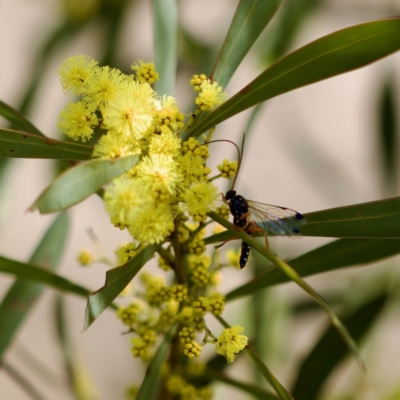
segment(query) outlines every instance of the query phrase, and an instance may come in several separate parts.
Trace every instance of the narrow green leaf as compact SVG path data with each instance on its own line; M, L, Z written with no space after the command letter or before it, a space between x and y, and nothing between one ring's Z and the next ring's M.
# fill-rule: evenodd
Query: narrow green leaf
M54 370L53 366L49 366L46 359L42 359L40 353L38 356L32 352L34 351L30 345L25 345L20 341L16 340L16 341L13 345L13 352L14 356L27 370L32 371L35 375L36 381L39 381L44 385L48 387L59 388L63 386L62 377Z
M86 297L90 294L89 290L52 272L30 263L24 263L3 257L0 256L0 272L10 274L27 281L43 284L54 288L61 291L77 295L82 297Z
M148 368L147 368L145 376L135 400L150 400L154 399L158 389L158 385L160 380L160 373L161 367L167 356L168 350L174 334L176 327L172 326L165 335L163 340L156 352Z
M353 354L358 361L360 366L363 368L363 364L360 357L355 343L345 327L338 318L332 309L326 302L310 285L305 282L296 270L287 263L268 250L263 246L243 231L236 230L234 226L224 218L213 212L209 212L208 216L229 230L235 232L238 237L247 243L256 250L263 256L269 260L293 281L312 297L327 313L333 325L337 330L351 350Z
M263 400L278 400L278 398L273 394L263 389L258 386L240 381L236 379L230 378L223 374L222 373L210 370L206 374L210 381L216 381L221 382L239 389L253 396L258 399Z
M396 163L397 134L398 124L396 100L395 81L394 79L389 79L379 91L379 102L378 106L379 116L379 124L378 139L381 145L381 151L385 174L385 183L393 189L395 189L396 179Z
M238 6L230 27L221 50L216 61L211 77L215 81L219 83L224 88L227 86L231 78L238 67L261 33L272 18L281 4L282 0L273 0L269 1L261 0L241 0Z
M61 174L57 178L39 197L30 208L31 212L37 209L42 213L50 213L66 209L82 201L97 191L105 184L116 178L136 165L138 161L139 157L136 155L117 159L110 159L102 160L98 159L84 162L75 167L69 169Z
M149 245L141 250L125 265L111 269L106 274L106 281L104 286L97 291L90 295L87 303L84 329L86 330L95 320L112 302L125 288L140 270L153 256L159 246L157 245Z
M351 237L355 238L359 237L372 238L400 238L400 197L397 197L388 199L336 208L303 214L307 220L307 225L301 227L301 233L305 236L346 237Z
M0 102L0 115L13 124L13 126L22 130L28 133L41 136L45 135L39 130L30 122L19 112L10 106L1 101Z
M30 399L37 400L46 400L36 388L36 386L29 381L18 369L14 368L9 362L3 364L2 368L9 376L11 378L18 384L21 389L23 389Z
M348 354L348 350L331 326L323 334L318 342L302 363L300 367L297 379L294 384L292 392L295 399L302 399L313 400L319 398L318 394L323 384L337 366ZM384 308L387 301L387 294L385 293L367 302L357 309L354 313L343 320L352 336L358 341L367 333L381 313Z
M306 21L306 19L315 8L323 2L320 0L292 0L284 3L279 13L279 19L272 30L264 37L263 44L267 50L261 54L263 61L268 62L275 61L286 53L292 44L293 40L297 38L298 31Z
M284 93L364 66L390 54L400 49L400 18L389 19L370 22L350 27L333 33L317 40L303 47L279 60L234 96L224 103L195 125L188 135L196 137L211 128L231 117L259 103Z
M243 350L246 354L254 364L257 369L267 380L276 391L280 399L285 400L294 400L294 398L283 386L262 361L252 350L250 347Z
M6 129L0 129L0 157L19 158L32 158L47 159L70 160L88 160L92 157L93 147L67 142L60 141L32 134Z
M318 248L289 261L290 265L303 277L342 268L370 263L395 255L400 253L400 239L382 240L384 239L339 239ZM277 284L288 282L289 278L278 268L269 266L271 267L265 267L265 271L247 283L230 292L226 296L226 301L230 301L239 297L251 295L258 291Z
M4 297L0 305L0 365L5 351L11 343L18 329L33 306L44 290L44 286L40 284L29 282L23 279L19 278L13 284ZM69 226L69 220L66 213L62 213L56 219L45 234L30 260L33 263L45 269L55 270L59 263L68 234Z
M159 74L160 80L155 82L155 88L158 95L173 95L175 86L177 62L177 42L178 20L178 14L176 0L153 0L153 16L154 22L153 26L154 32L154 56L156 69Z
M370 202L323 210L304 214L308 223L300 228L302 236L327 237L360 238L395 239L400 237L400 197L393 198ZM236 231L225 231L206 238L204 243L211 244L224 241L237 236ZM255 237L263 235L256 234Z
M81 358L75 350L73 345L70 340L68 333L68 329L69 325L65 308L65 304L64 297L59 294L56 299L55 306L55 316L54 320L56 325L57 338L59 343L63 358L65 375L67 377L70 390L76 400L94 400L100 398L96 390L87 368Z

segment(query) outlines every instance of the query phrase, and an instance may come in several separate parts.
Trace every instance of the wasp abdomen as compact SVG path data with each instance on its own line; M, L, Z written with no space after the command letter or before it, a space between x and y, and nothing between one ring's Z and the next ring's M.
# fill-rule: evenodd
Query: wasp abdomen
M242 245L241 253L239 263L240 264L240 268L243 269L246 265L250 254L251 248L251 246L245 242L243 240ZM253 235L249 232L246 232L250 235L248 236L252 236Z

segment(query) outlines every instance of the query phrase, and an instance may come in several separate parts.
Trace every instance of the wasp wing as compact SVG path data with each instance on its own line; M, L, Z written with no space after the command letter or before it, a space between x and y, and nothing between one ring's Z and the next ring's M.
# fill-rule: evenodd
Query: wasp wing
M251 201L247 200L250 212L252 217L251 218L255 223L265 231L268 236L302 236L299 227L307 223L303 215L294 210L288 208Z

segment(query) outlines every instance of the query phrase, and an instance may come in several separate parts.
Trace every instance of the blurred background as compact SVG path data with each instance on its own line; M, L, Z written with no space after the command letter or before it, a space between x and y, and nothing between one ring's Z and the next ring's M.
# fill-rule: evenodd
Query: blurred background
M303 213L380 199L399 195L399 132L400 54L395 54L365 68L279 96L262 105L251 127L246 129L252 110L247 111L218 126L215 136L241 143L243 132L247 132L243 163L235 189L250 199L293 208ZM57 116L67 102L59 84L57 71L63 59L72 55L87 54L99 61L128 73L130 65L138 59L153 61L152 2L140 0L4 0L0 2L0 100L19 110L49 137L65 140L56 129ZM277 58L324 35L351 25L400 14L400 0L286 0L234 76L226 91L230 97L252 80ZM125 387L142 382L145 368L130 355L129 335L121 335L124 328L112 312L106 311L87 332L83 332L85 300L64 295L66 330L85 383L93 385L93 399L125 399ZM48 288L28 317L5 357L7 368L0 371L0 398L7 400L26 400L35 398L25 392L15 370L31 383L45 399L74 399L68 388L56 333L55 314L56 292ZM260 320L265 330L263 341L264 362L288 388L295 379L297 367L327 324L327 317L293 284L285 284L263 293ZM320 399L400 399L400 345L398 339L400 312L398 298L393 289L391 299L360 347L368 372L362 373L352 358L340 364L321 392ZM57 166L50 160L3 160L0 169L0 255L23 261L28 259L54 217L26 211L55 175ZM179 57L175 96L184 114L191 112L194 96L188 81L194 73L210 73L235 11L237 1L184 0L179 2ZM121 243L129 240L129 235L112 227L99 197L93 196L71 210L71 233L59 274L94 290L104 285L106 268L98 264L85 269L75 260L81 247L94 248L86 229L93 229L110 258ZM387 284L399 287L399 258L393 258L373 265L327 273L306 280L339 310L346 304L355 305ZM320 238L285 239L271 239L271 246L281 258L290 259L332 240ZM226 319L232 324L246 325L252 302L240 300L228 305ZM224 293L247 281L254 271L250 267L242 271L224 271L222 289ZM211 149L211 165L216 166L224 158L237 158L232 145L219 144ZM246 395L218 383L215 398L245 399ZM252 379L251 373L244 370L244 359L230 367L230 374ZM14 281L10 276L0 274L0 299ZM8 126L0 117L0 127Z

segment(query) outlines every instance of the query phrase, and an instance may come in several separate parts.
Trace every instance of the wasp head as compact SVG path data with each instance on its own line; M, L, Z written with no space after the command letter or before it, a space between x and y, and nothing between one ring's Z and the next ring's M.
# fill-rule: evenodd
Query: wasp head
M225 196L225 200L229 201L230 200L236 195L236 191L234 190L230 190L226 192Z

